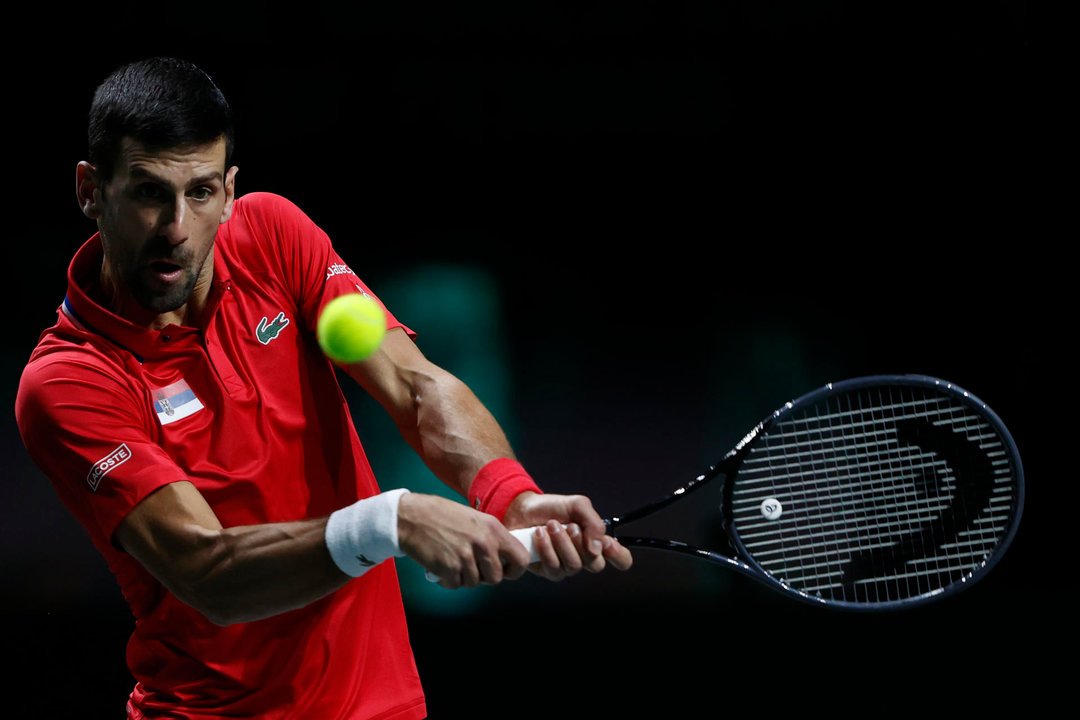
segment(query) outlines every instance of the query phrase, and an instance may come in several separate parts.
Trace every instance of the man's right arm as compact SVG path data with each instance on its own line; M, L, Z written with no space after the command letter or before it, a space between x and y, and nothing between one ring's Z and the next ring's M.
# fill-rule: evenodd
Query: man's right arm
M194 484L176 481L155 491L134 507L113 533L115 542L138 561L172 593L219 625L257 620L302 607L337 590L351 579L335 562L327 545L327 518L224 528ZM472 585L509 578L503 566L504 556L525 551L494 518L440 496L409 493L402 497L409 509L401 516L424 524L426 569L440 573L465 566L472 570L460 571L458 584ZM511 574L520 575L527 561L520 558Z
M85 361L81 354L56 352L31 362L23 372L16 401L16 414L22 439L35 462L52 480L62 500L101 547L108 544L130 554L173 594L218 624L253 620L303 606L342 587L350 578L331 558L325 540L327 517L291 522L224 528L212 508L184 471L148 436L139 406L144 397L105 363Z

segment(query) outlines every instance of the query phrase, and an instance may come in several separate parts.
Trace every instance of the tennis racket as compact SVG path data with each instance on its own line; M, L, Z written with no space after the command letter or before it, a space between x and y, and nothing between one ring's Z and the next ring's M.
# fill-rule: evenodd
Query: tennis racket
M783 405L753 428L720 462L653 504L605 520L609 532L623 544L688 555L731 568L789 596L817 605L853 610L882 611L918 605L954 594L985 576L1009 547L1021 517L1025 493L1020 454L1006 426L984 402L954 384L921 375L860 377L828 385ZM677 501L697 503L705 486L712 487L719 499L705 524L707 544L693 545L674 539L623 534L622 527L656 514ZM531 549L531 530L514 535Z

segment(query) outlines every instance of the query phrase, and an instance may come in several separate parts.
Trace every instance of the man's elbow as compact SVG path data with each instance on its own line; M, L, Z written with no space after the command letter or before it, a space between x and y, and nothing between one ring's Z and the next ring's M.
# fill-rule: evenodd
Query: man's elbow
M262 612L256 604L248 601L234 593L225 591L210 584L193 583L171 590L178 599L198 612L213 624L221 627L263 619L274 613Z
M226 593L215 587L214 583L203 580L185 579L173 579L166 587L182 602L196 611L216 626L226 626L246 621L237 602Z
M250 606L236 589L229 586L228 578L232 560L227 544L220 536L213 542L206 545L186 567L175 567L173 573L165 582L166 586L178 599L198 612L215 625L226 626L259 619Z
M226 598L205 595L203 596L190 596L186 598L181 597L180 599L197 611L213 624L223 627L254 620L259 618L246 616L237 605Z

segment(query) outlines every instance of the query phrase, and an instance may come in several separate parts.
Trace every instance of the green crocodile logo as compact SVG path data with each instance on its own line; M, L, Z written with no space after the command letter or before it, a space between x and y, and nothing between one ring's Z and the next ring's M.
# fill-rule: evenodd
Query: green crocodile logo
M282 330L289 324L290 320L284 316L284 312L279 312L277 316L272 323L268 322L268 317L263 317L256 329L256 335L260 343L266 346L269 342L278 337Z

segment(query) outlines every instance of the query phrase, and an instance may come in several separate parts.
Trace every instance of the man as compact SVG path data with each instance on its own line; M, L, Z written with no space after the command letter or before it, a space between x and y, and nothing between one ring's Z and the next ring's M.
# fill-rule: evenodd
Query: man
M518 578L531 559L507 528L537 526L535 572L555 581L577 571L630 567L630 553L610 537L586 497L543 494L518 462L496 422L463 383L423 358L409 330L389 312L387 337L374 356L343 369L380 402L433 473L469 500L469 505L405 490L379 492L330 363L320 354L312 330L325 303L345 293L370 292L306 215L281 197L260 193L237 198L231 113L219 90L203 72L185 61L154 59L120 68L97 89L90 113L88 160L77 165L76 190L81 209L99 228L73 258L57 324L43 334L22 376L15 410L25 445L109 563L136 618L127 660L137 683L128 702L128 718L422 718L427 711L411 652L392 558L407 555L454 589Z

